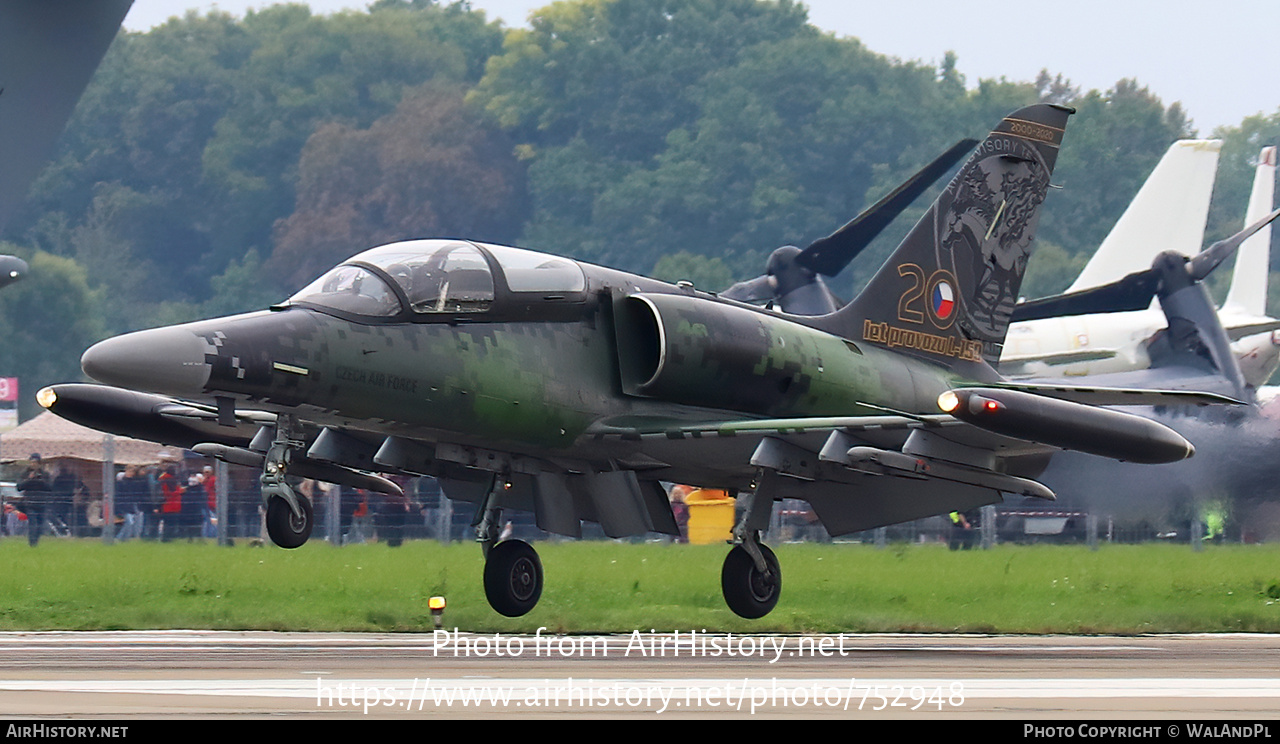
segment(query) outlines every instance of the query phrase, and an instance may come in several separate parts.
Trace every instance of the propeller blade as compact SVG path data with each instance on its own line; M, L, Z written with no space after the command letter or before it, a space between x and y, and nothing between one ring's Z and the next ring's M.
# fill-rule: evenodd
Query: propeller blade
M1132 273L1117 282L1073 293L1054 296L1020 304L1014 308L1011 322L1099 313L1121 312L1146 309L1157 292L1161 291L1161 266L1159 258L1152 269ZM1255 233L1280 216L1280 208L1231 237L1218 242L1186 261L1185 268L1189 282L1201 281L1239 248L1241 244ZM1160 255L1177 256L1173 253Z
M768 275L762 275L751 280L737 283L720 293L719 296L728 299L749 303L775 299L777 288L776 278Z
M1244 241L1276 219L1280 214L1279 208L1262 219L1230 237L1216 243L1201 252L1191 259L1187 266L1188 273L1193 281L1201 281L1219 265L1236 251Z
M940 177L958 162L964 154L978 144L978 140L966 139L956 144L876 203L830 235L815 241L801 252L795 261L813 272L828 276L836 276L888 225L908 206Z
M1160 276L1156 271L1150 269L1130 274L1116 282L1077 292L1053 296L1015 305L1010 322L1017 322L1056 317L1139 310L1147 308L1159 287Z

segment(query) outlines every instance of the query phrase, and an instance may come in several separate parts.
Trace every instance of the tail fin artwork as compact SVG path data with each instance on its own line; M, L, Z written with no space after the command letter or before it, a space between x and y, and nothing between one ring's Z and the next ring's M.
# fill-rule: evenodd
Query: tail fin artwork
M849 338L913 352L950 366L966 363L994 365L998 360L1030 254L1039 216L1068 118L1075 110L1054 104L1036 104L1009 114L983 142L853 303L820 321L824 329Z
M1246 241L1240 248L1237 257L1231 285L1222 309L1259 317L1266 316L1266 303L1271 241L1271 227L1267 226ZM1261 150L1245 221L1246 225L1252 224L1272 211L1275 185L1277 147L1269 146Z
M1134 272L1147 270L1159 253L1172 250L1185 256L1194 256L1202 246L1221 145L1221 140L1179 140L1171 145L1130 204L1076 279L1066 291L1070 293L1103 285ZM1254 220L1262 218L1271 209L1264 209Z

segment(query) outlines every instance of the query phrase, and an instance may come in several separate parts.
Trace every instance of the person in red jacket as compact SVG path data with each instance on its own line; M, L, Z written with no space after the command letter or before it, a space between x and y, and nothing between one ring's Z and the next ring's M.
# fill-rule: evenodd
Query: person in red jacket
M162 541L170 541L180 532L183 489L177 478L176 469L173 465L167 465L158 479L161 492L162 503L159 512L160 528L163 534Z

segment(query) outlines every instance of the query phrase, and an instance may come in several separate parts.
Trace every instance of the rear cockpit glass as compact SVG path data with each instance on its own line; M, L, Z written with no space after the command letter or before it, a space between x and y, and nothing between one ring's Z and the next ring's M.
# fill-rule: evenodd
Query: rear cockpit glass
M403 290L413 311L417 313L468 313L488 310L494 298L494 282L489 265L482 253L474 246L466 243L447 241L412 241L384 246L362 253L354 259L372 264L384 270Z
M343 265L332 270L290 298L289 303L302 302L363 316L380 317L389 317L397 315L401 312L400 302L387 284L373 272L357 266Z
M574 294L584 291L586 283L584 273L577 263L571 260L537 252L503 246L485 245L500 265L508 286L514 292L532 292Z

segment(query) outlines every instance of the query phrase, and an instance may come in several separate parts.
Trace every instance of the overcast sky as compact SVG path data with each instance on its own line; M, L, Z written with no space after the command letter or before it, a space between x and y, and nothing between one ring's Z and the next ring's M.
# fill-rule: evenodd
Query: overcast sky
M972 86L979 78L1003 77L1013 80L1032 80L1043 67L1066 76L1084 89L1108 89L1120 78L1134 77L1168 104L1180 100L1203 137L1219 125L1237 126L1244 117L1261 112L1271 114L1280 109L1280 47L1275 36L1280 25L1280 3L1275 0L1222 0L1216 3L1182 0L1097 0L998 2L994 0L809 0L811 23L840 36L856 36L875 52L905 59L938 62L948 49L959 55L959 68ZM205 11L215 7L238 15L273 3L262 0L136 0L124 26L132 30L145 30L190 7ZM472 0L472 6L513 26L523 25L530 10L549 4L544 0ZM345 8L364 9L365 0L309 0L316 12L326 13Z

